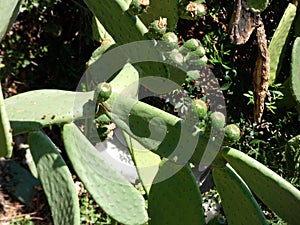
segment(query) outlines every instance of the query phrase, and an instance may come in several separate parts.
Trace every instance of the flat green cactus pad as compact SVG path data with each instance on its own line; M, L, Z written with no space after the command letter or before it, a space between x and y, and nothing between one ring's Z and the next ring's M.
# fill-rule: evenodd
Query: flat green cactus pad
M1 3L0 11L0 15L2 15L0 21L0 41L2 40L5 35L7 31L10 27L16 18L19 12L20 7L23 1L24 0L2 0Z
M300 37L297 37L294 42L292 53L291 72L291 86L292 92L295 98L297 103L297 108L299 112L300 108L300 63L299 59L300 53Z
M94 116L95 103L93 101L94 92L75 92L56 90L37 90L24 93L5 99L5 103L13 131L14 135L30 131L37 130L45 126L48 126L52 124L67 123L77 119L85 118Z
M59 153L56 146L52 142L45 134L40 131L30 132L28 137L31 153L37 168L39 180L41 181L44 191L47 197L48 202L51 209L53 221L55 225L69 224L76 225L80 225L80 220L79 201L74 183L70 171Z
M204 215L202 207L202 200L200 191L193 174L188 165L182 167L174 164L172 162L164 160L154 180L155 183L158 180L162 182L152 184L149 195L148 203L150 222L149 220L149 225L163 225L161 224L180 225L186 224L193 225L204 225L205 223ZM166 174L173 173L173 171L179 171L172 176L164 178Z
M297 7L293 4L290 3L286 9L274 34L268 47L270 55L270 76L269 85L273 84L275 82L276 78L280 71L283 57L282 56L284 53L285 47L288 40L289 33L296 15Z
M226 219L227 217L228 224L246 224L267 225L268 223L257 203L249 188L230 166L227 165L222 168L215 167L213 170L213 176L216 186L221 198L222 204L224 208Z
M125 224L144 224L148 219L147 213L145 207L145 202L142 196L126 179L113 169L109 163L105 160L95 148L86 138L75 124L66 124L63 128L63 138L68 156L77 174L89 192L104 211L113 218L119 222Z
M280 217L284 220L289 224L298 224L300 220L300 214L298 213L300 210L300 191L291 184L274 172L266 167L262 164L250 157L240 151L236 150L232 148L224 148L222 152L223 156L226 160L241 177L247 184L250 188L264 203Z

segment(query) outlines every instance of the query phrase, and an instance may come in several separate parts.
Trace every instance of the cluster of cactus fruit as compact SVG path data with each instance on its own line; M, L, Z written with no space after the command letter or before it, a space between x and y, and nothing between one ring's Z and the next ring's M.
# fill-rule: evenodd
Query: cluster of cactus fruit
M54 224L80 224L80 215L77 195L70 171L53 142L47 136L41 128L56 124L60 126L66 153L76 173L94 199L107 214L122 224L147 224L151 225L160 224L221 224L216 218L206 222L201 193L191 169L191 162L195 165L200 162L212 135L212 127L216 128L214 135L224 137L223 144L215 149L218 153L212 163L213 167L212 174L217 189L220 195L228 224L269 224L253 194L280 217L290 224L297 224L300 219L298 212L300 208L300 191L265 166L241 152L229 147L234 142L240 139L240 129L234 124L226 124L226 119L223 113L211 110L206 102L200 99L192 99L192 107L198 118L198 122L194 126L198 132L182 128L184 120L133 98L127 98L121 94L126 88L139 79L139 71L127 63L112 81L98 84L95 90L84 92L74 92L54 90L37 90L17 95L4 100L0 99L1 116L0 114L0 156L10 158L12 150L12 135L29 133L28 139L32 156L51 209ZM187 40L179 47L177 35L173 32L179 17L186 19L197 19L205 14L206 10L203 1L170 0L166 1L156 1L129 0L84 0L87 5L101 23L115 43L120 45L132 42L153 38L165 41L170 49L164 55L173 64L180 65L188 61L186 70L190 73L197 73L207 62L204 49L199 41L195 39ZM78 127L76 124L84 121L93 121L103 141L107 135L107 125L113 122L122 130L138 172L139 178L145 189L148 201L147 208L145 199L138 190L108 164ZM185 143L180 143L180 136L182 132L196 142L195 152L189 161L182 165L176 157L169 157L177 146L185 150ZM158 135L154 135L152 142L145 138L149 132L148 126L155 117L164 122L151 127L151 133L160 134L166 128L165 138L157 145L153 145ZM151 184L146 181L149 175L139 169L153 164L157 171ZM164 71L159 66L151 65L151 69L164 77ZM173 172L173 176L163 179L165 171ZM18 1L7 1L15 13L15 5L9 3ZM141 148L145 150L143 157L139 156ZM142 71L141 76L147 76L147 71ZM179 84L184 78L174 80ZM126 120L130 114L130 123ZM127 27L126 33L122 30ZM174 78L170 73L169 78ZM117 103L118 107L112 108Z

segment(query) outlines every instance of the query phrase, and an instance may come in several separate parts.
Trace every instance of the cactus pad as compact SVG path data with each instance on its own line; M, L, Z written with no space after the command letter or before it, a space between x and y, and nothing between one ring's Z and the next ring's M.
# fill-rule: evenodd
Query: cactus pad
M290 3L286 9L274 34L268 47L270 55L270 74L269 85L273 84L276 79L276 77L279 73L281 68L282 62L283 57L282 56L284 53L285 47L288 40L288 36L293 22L296 15L297 7L293 4Z
M173 162L163 160L160 169L157 174L155 179L162 181L160 182L152 184L149 195L148 204L149 216L150 218L149 225L153 225L170 224L174 225L179 224L200 225L204 225L205 223L204 215L202 207L202 200L200 191L193 174L188 165L181 167L172 163ZM165 173L167 171L174 171L179 171L169 178L164 179Z
M224 166L226 167L220 168L215 167L213 170L213 175L214 181L221 198L222 204L224 208L225 214L229 225L240 224L248 224L267 225L268 223L251 192L247 186L244 182L229 165Z
M121 223L126 224L142 224L146 222L148 218L145 208L145 203L143 198L139 192L123 177L110 166L96 149L81 132L77 126L73 124L66 124L63 128L63 138L68 156L77 174L95 200L106 213Z
M12 132L9 120L6 109L5 104L3 97L1 85L0 86L0 157L3 157L10 158L12 154L13 148L13 143Z
M298 213L300 210L300 191L291 184L274 172L266 167L262 164L243 153L239 151L232 148L224 148L222 152L223 156L226 160L241 177L247 184L250 188L262 202L266 205L285 221L290 224L297 224L300 219L300 214Z
M38 176L41 182L49 204L52 214L53 221L55 225L70 224L75 225L79 225L80 223L79 201L74 183L73 182L72 176L67 166L57 150L57 148L45 134L40 131L29 133L29 143L31 152L38 171Z
M87 92L79 93L67 91L55 90L37 90L16 95L12 97L5 99L7 110L13 131L14 135L30 131L37 130L43 127L53 124L67 123L77 119L94 117L95 111L95 104L93 101L94 92Z

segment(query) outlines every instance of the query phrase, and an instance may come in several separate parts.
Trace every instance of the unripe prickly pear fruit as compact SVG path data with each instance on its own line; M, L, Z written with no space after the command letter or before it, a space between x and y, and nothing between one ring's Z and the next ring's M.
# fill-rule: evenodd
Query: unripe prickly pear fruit
M200 69L206 65L208 60L206 56L205 55L202 57L201 58L197 56L193 53L189 53L185 56L184 61L189 65L189 69Z
M200 45L201 47L201 43L198 39L192 38L188 40L181 46L180 51L184 51L184 49L187 49L191 51L195 51Z
M132 1L127 12L131 15L138 15L144 12L150 4L150 1L148 0L132 0Z
M110 84L105 82L98 84L94 93L94 102L99 103L106 101L110 96L112 92L112 88Z
M173 63L176 65L182 65L184 61L184 57L177 49L173 49L168 55L168 57L171 61Z
M212 126L218 129L220 129L224 128L225 122L225 117L223 113L219 112L213 112L210 116L210 118Z
M240 130L238 126L234 124L230 124L226 126L225 127L225 134L224 141L227 143L231 143L239 140L241 136Z
M194 102L192 103L195 109L199 119L202 120L200 119L204 119L207 113L208 108L207 107L206 103L202 100L201 99L197 99L192 101Z
M162 18L160 17L159 19L154 21L149 25L148 32L147 34L150 39L161 39L163 35L164 34L166 33L167 25L167 18Z
M179 6L179 15L182 19L191 20L197 20L204 16L206 13L206 8L204 4L201 3L205 2L201 0L197 1L190 1L182 0Z
M162 40L170 47L173 48L177 47L178 43L178 38L176 34L172 32L168 32L166 33L162 36Z
M196 49L193 53L199 57L203 57L204 56L206 52L204 47L201 45L196 48Z

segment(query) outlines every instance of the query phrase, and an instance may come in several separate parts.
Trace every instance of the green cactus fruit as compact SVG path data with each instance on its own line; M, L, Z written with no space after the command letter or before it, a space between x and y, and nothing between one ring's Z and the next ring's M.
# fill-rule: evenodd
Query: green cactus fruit
M127 12L131 15L138 15L142 13L149 7L150 3L150 1L148 0L132 0L130 4L129 8Z
M207 115L207 111L208 109L206 104L203 100L199 99L195 99L197 100L193 100L193 105L195 109L199 119L202 120Z
M170 59L172 64L179 65L183 65L184 61L184 56L176 49L174 49L168 53L168 59Z
M197 20L201 18L205 15L207 10L204 4L202 3L205 1L190 1L182 0L179 5L179 17L183 19L190 20Z
M130 5L130 1L118 0L103 0L99 1L89 0L84 0L84 1L88 7L97 18L116 43L116 44L121 45L141 41L146 41L149 39L146 34L148 33L148 29L141 21L138 16L131 16L126 12ZM134 65L140 67L140 76L143 77L156 75L170 79L175 82L181 85L184 81L184 77L178 76L170 76L164 64L158 64L155 62L146 61L148 62L137 63ZM157 51L154 47L154 42L143 42L149 46L150 55L152 54L157 55L157 59L162 59L161 52ZM98 67L93 65L89 68L89 72L94 73L99 73ZM136 53L134 52L130 54L141 54L141 50L138 48ZM148 45L151 43L153 43L153 48ZM151 90L151 85L146 87ZM161 27L164 23L165 22L160 22ZM133 57L137 57L136 55Z
M175 224L185 224L194 225L205 224L204 213L203 213L201 193L191 170L188 165L184 166L174 164L164 159L151 187L148 200L148 208L150 220L149 221L149 225ZM169 173L179 171L170 177L165 177ZM160 181L162 182L155 182Z
M93 101L94 91L88 92L76 92L57 90L53 89L49 90L37 90L24 93L5 99L5 103L8 115L10 115L11 126L13 130L13 135L19 134L40 129L43 127L49 126L52 124L68 123L78 119L94 118L95 114L95 104Z
M162 40L172 49L176 47L177 47L178 43L178 38L176 34L172 32L168 32L166 33L162 36Z
M226 218L229 225L242 224L250 224L265 225L269 224L265 218L263 213L255 199L250 190L243 180L239 176L230 166L226 165L225 167L221 168L213 168L213 172L212 172L215 185L220 195L223 208L224 209Z
M164 34L166 33L167 25L167 18L164 18L160 17L159 19L154 21L151 23L150 24L148 28L149 32L148 30L147 36L151 39L161 39Z
M230 143L234 142L239 140L241 136L240 130L238 126L234 124L230 124L226 126L225 127L225 135L224 139L226 139L223 141Z
M288 41L289 34L292 27L293 22L296 15L297 7L293 4L290 3L286 9L280 21L278 26L275 31L268 48L270 55L270 74L269 85L273 84L275 81L277 76L280 72L282 64L284 58L283 56L285 52L286 44Z
M97 103L101 103L107 100L110 96L112 92L112 88L110 84L108 83L105 82L98 84L94 92L94 102Z
M222 155L226 160L246 183L259 199L261 199L263 203L276 213L282 219L289 224L298 224L300 217L299 210L300 212L300 191L280 176L262 164L247 155L246 154L232 148L224 148L222 151Z
M28 138L31 153L37 169L39 179L41 182L49 204L54 224L56 225L69 224L80 225L80 218L79 201L74 183L70 172L67 166L57 150L57 148L47 136L39 130L34 132L30 132Z
M184 59L184 60L189 66L189 70L197 69L199 70L204 67L207 63L208 62L208 58L204 55L203 57L194 59L188 59L188 57L186 57L190 54L188 52L188 54ZM195 55L194 52L193 55Z
M199 57L201 58L201 57L205 56L206 50L205 52L205 48L201 45L199 46L195 49L193 53Z
M192 38L190 39L185 42L184 43L182 46L183 48L181 48L182 52L184 48L185 48L189 50L189 51L193 51L197 50L197 48L201 46L201 42L198 39Z
M300 37L297 37L294 42L292 52L291 72L291 87L292 93L295 99L296 99L297 107L298 112L300 112L300 93L299 89L300 89L299 85L300 79L300 64L299 60L300 48Z
M264 11L267 7L269 3L269 0L247 0L248 6L249 6L251 11L254 12L259 13Z
M10 114L6 112L5 102L3 98L2 88L0 82L0 157L10 158L12 156L13 146L13 142L12 131L8 116Z
M1 2L0 14L3 16L1 16L0 27L0 41L3 39L6 33L9 29L12 24L16 18L19 12L23 0L5 0Z
M145 202L142 196L125 178L112 168L112 166L108 163L91 143L87 139L75 124L66 124L63 128L63 139L66 149L67 154L78 176L94 199L107 214L117 221L123 224L143 224L147 222L148 218L145 208ZM68 225L72 223L64 223Z
M210 118L211 123L213 127L217 129L221 129L224 128L225 124L225 119L226 121L224 114L220 112L214 112L210 115L209 119Z

